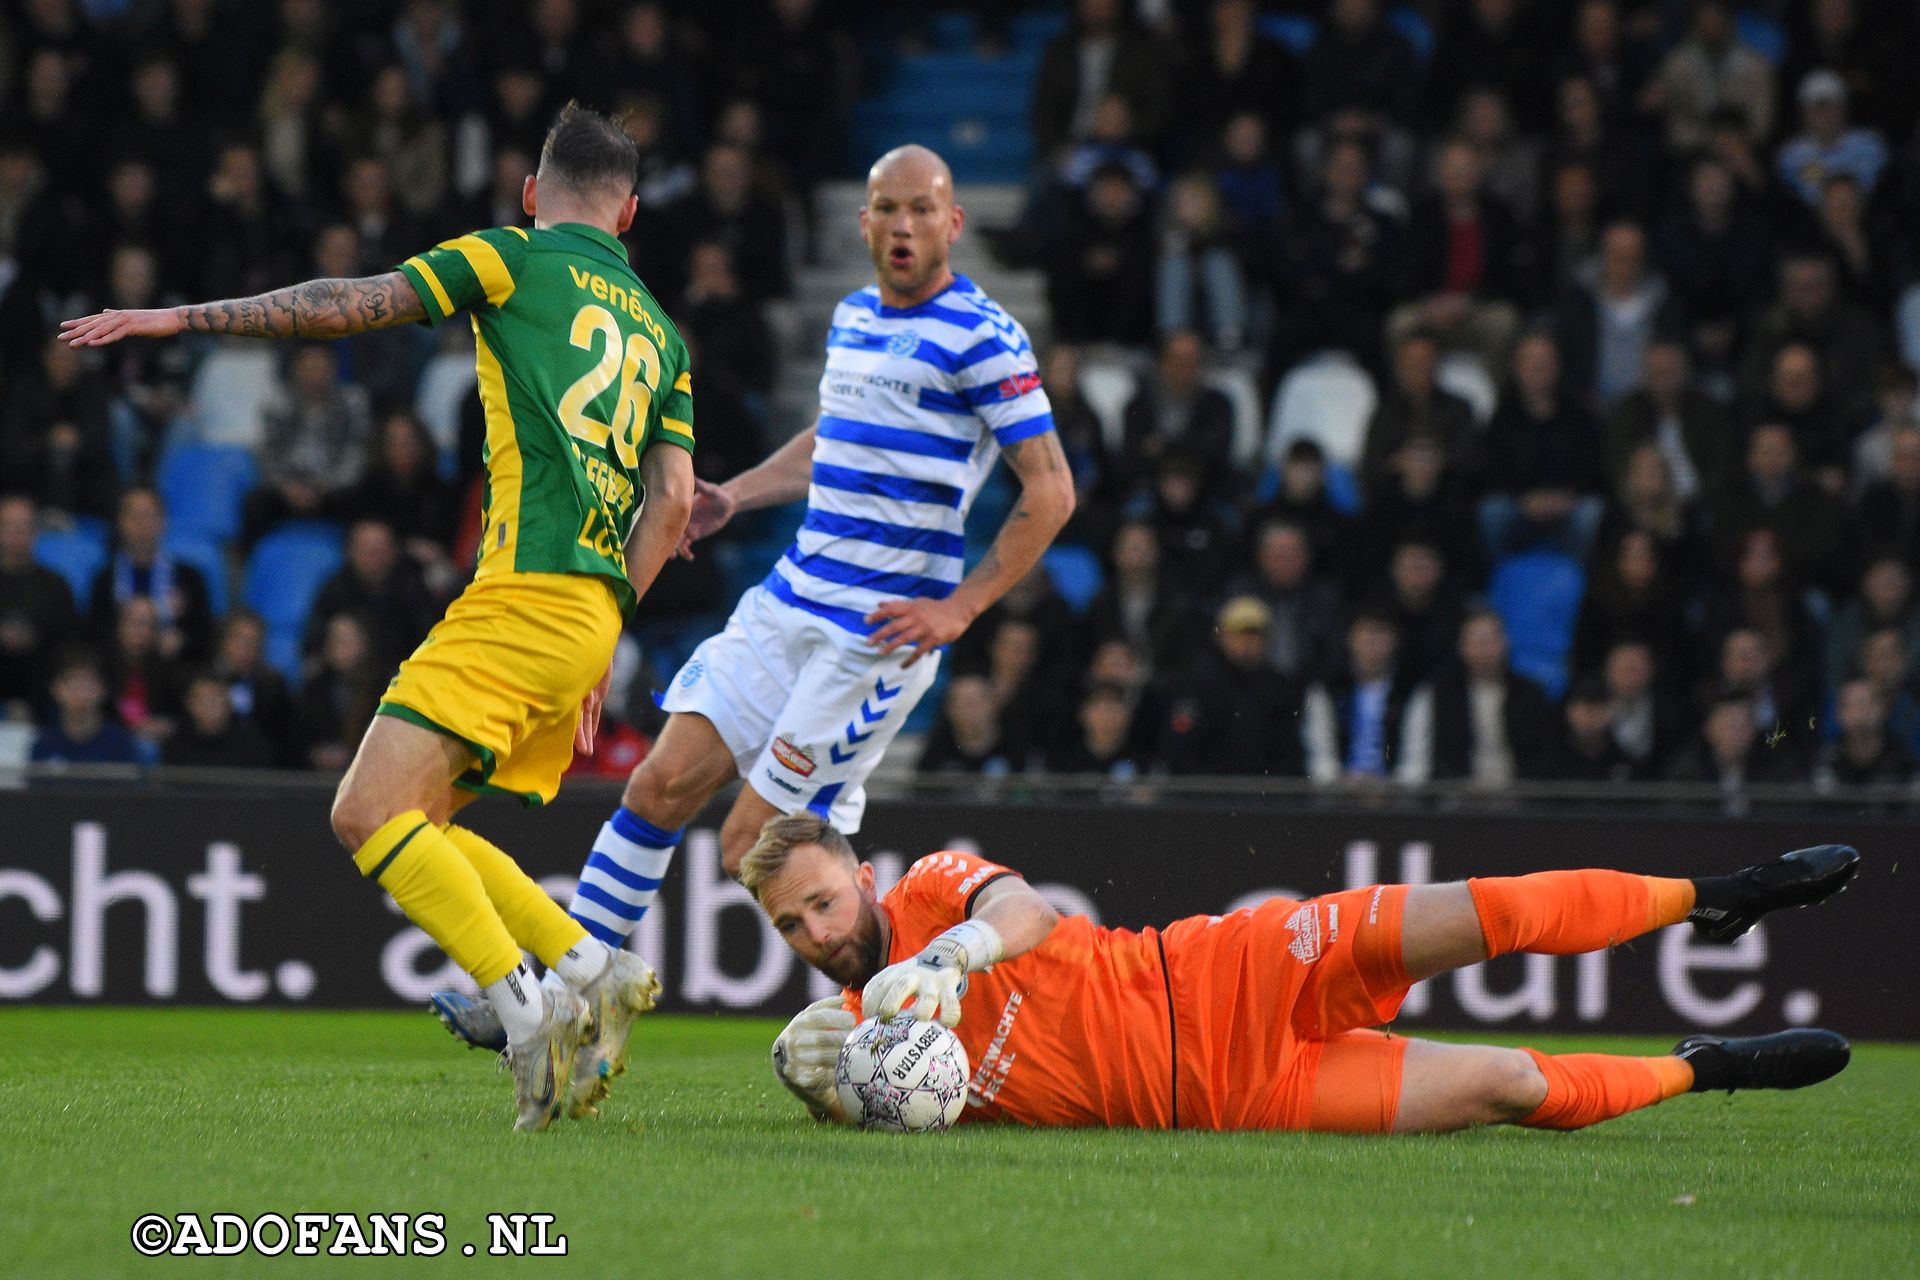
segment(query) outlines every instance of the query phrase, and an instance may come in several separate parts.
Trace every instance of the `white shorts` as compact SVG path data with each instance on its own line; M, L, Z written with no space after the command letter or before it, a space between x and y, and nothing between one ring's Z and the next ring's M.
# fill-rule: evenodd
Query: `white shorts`
M880 657L865 641L822 618L784 604L759 585L744 593L722 632L699 645L675 677L660 704L668 713L696 713L710 720L735 759L738 772L752 789L784 814L809 809L848 835L858 830L867 800L863 784L937 675L940 653L931 653L909 668L904 665L911 648Z

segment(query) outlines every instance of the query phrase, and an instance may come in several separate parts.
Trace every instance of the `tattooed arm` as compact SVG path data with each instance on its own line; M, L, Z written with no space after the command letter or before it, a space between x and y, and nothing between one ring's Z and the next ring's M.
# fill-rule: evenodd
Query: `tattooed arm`
M427 314L413 286L399 271L357 279L332 278L315 280L253 297L152 310L107 311L61 323L62 337L74 347L106 345L129 336L166 337L183 332L236 334L262 337L337 338L420 320Z
M984 558L945 600L917 599L883 601L865 621L883 623L869 638L885 653L909 644L915 650L907 665L917 661L927 650L956 640L980 613L999 599L1037 564L1076 507L1072 476L1056 433L1050 430L1007 446L1004 455L1023 489Z

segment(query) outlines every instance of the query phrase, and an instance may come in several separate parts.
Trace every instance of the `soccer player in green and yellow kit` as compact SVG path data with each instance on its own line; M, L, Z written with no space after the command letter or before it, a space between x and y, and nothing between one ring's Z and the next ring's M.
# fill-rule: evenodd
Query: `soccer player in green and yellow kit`
M589 750L621 621L680 542L692 504L692 408L687 347L630 267L619 238L636 214L637 149L614 120L569 104L547 134L537 174L526 179L522 202L535 227L488 229L447 241L379 277L318 280L251 298L149 311L108 311L61 326L74 347L187 331L327 339L470 311L486 430L486 484L481 551L474 579L394 678L334 800L332 826L355 860L481 987L507 1027L520 1130L544 1129L564 1106L586 1115L603 1086L599 1071L619 1071L632 1018L651 1006L659 984L645 961L593 939L501 850L450 818L482 791L514 794L530 805L552 798L576 745ZM602 1044L589 1079L574 1079L576 1050L590 1036ZM521 961L524 947L565 980L542 988Z

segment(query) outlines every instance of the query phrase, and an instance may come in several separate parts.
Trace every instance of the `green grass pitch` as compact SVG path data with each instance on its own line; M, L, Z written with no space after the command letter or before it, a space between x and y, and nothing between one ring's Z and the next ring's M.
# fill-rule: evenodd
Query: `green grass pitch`
M640 1023L633 1067L600 1118L529 1137L509 1133L510 1083L483 1054L459 1051L427 1015L244 1011L15 1009L0 1014L0 1274L25 1277L414 1274L695 1277L1052 1277L1189 1276L1870 1277L1920 1274L1920 1046L1862 1046L1840 1079L1803 1093L1689 1097L1574 1135L1503 1129L1416 1139L975 1129L917 1139L814 1126L773 1082L766 1061L775 1023L667 1016ZM140 1258L128 1240L136 1217L183 1212L444 1212L448 1252L437 1258ZM553 1213L568 1257L487 1259L488 1211ZM1538 1047L1659 1051L1671 1043L1540 1039Z

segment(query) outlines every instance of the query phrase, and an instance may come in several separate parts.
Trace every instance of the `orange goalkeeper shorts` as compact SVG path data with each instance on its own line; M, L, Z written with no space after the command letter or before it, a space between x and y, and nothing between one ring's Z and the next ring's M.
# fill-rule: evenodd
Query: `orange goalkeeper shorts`
M1188 918L1173 923L1163 935L1174 1015L1175 1098L1179 1127L1227 1130L1307 1129L1316 1111L1315 1088L1323 1057L1332 1052L1337 1062L1380 1051L1353 1041L1336 1051L1331 1044L1350 1032L1391 1021L1409 990L1401 958L1400 933L1407 886L1373 886L1297 901L1277 898L1225 916ZM1357 1105L1389 1109L1398 1102L1397 1048L1391 1100L1360 1104L1328 1098L1328 1114L1352 1117Z

